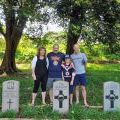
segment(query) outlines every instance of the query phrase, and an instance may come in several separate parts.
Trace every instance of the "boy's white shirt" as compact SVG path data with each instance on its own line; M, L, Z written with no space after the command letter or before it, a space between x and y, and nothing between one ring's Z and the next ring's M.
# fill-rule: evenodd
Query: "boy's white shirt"
M32 61L31 64L32 71L34 71L36 66L37 58L37 56L35 56ZM46 58L47 66L46 65L47 69L49 65L49 61L48 58Z

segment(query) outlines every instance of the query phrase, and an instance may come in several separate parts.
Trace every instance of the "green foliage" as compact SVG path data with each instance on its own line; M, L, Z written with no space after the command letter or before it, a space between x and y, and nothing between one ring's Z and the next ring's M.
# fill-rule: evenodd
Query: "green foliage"
M65 53L66 47L66 42L67 36L65 32L56 33L50 32L46 34L39 40L39 39L34 40L29 37L25 35L22 36L21 41L18 47L16 54L16 59L17 63L31 63L31 61L36 54L37 50L37 49L39 46L43 46L46 47L47 51L47 53L52 51L52 47L54 43L58 43L60 46L60 51L64 53ZM107 62L112 61L119 61L120 57L120 53L118 52L115 53L117 54L110 54L109 50L109 46L101 43L95 44L89 44L82 42L80 44L80 51L86 53L89 62L93 62L97 63L107 61ZM1 38L0 41L0 43L2 47L0 47L0 59L2 60L4 53L5 46L5 42L4 39ZM119 50L119 43L117 48L116 46L116 49Z
M119 120L118 116L120 116L120 111L118 112L103 112L99 109L91 109L93 108L89 109L84 107L81 107L81 105L75 105L71 107L69 114L69 118L73 120L89 119L95 119L99 120L104 119L110 119Z
M86 45L92 44L96 44L97 42L102 43L106 45L108 45L109 49L108 48L109 52L114 53L119 52L119 48L120 49L118 41L120 41L119 37L120 31L120 18L119 12L120 10L120 5L119 1L113 0L109 1L105 0L104 1L98 0L90 0L92 1L84 0L69 0L63 1L65 0L61 0L57 3L56 7L58 16L62 19L64 23L68 22L68 32L67 36L68 44L67 52L71 54L72 48L71 46L78 41L79 37L83 39L86 43Z
M32 43L34 42L30 40L27 36L23 36L19 45L16 53L16 57L17 61L22 62L20 61L25 62L31 62L32 58L36 55L37 49L37 45Z
M17 114L16 112L12 110L9 110L5 112L0 112L0 118L16 118Z
M86 15L86 22L84 27L82 31L82 35L84 39L87 44L96 44L97 42L102 43L106 45L108 45L109 49L107 50L112 53L115 53L119 51L120 47L119 48L120 42L119 44L120 39L119 38L120 30L119 25L120 27L119 21L120 23L120 17L119 13L120 9L120 3L115 0L107 1L95 0L91 2L91 6L89 10L87 11L85 17Z

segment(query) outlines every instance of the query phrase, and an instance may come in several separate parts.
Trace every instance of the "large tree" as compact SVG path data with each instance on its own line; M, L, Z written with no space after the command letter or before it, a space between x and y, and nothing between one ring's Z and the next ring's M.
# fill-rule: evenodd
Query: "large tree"
M114 47L118 47L116 45L120 40L119 36L120 32L120 4L117 0L93 0L92 3L92 7L94 16L98 22L98 24L95 28L97 32L96 33L96 40L100 42L109 46L109 52L114 53L116 52L116 48Z
M3 72L12 73L17 72L17 70L15 62L15 55L17 48L17 47L19 43L24 29L28 20L32 20L31 21L39 19L39 21L42 21L43 19L43 11L41 10L46 4L46 2L38 0L2 0L0 3L0 7L3 12L4 18L5 23L0 23L0 32L4 37L6 44L5 52L4 56L0 69L3 74Z
M118 42L119 38L119 29L120 13L119 15L120 7L120 3L116 0L59 0L59 1L57 4L57 13L60 18L62 18L65 23L66 23L66 20L68 24L67 33L67 48L66 52L68 53L72 53L73 52L73 48L72 50L74 44L77 43L78 39L82 37L89 46L92 43L100 42L109 46L111 52L113 53L115 52L114 50L115 46Z
M73 52L73 46L76 42L77 43L78 40L80 36L83 25L85 21L85 14L88 7L89 2L87 1L89 0L60 0L57 5L57 13L59 17L64 19L66 19L63 21L67 22L65 20L66 20L67 20L68 24L67 39L67 48L66 52L70 54Z

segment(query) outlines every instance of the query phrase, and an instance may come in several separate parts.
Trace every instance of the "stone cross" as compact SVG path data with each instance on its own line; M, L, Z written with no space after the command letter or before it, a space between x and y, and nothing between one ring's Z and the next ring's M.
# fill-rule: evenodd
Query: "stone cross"
M59 91L59 93L56 97L55 95L55 100L56 98L59 102L59 108L62 108L63 107L63 103L64 99L67 99L67 96L64 96L63 91Z
M54 111L58 111L60 113L64 113L62 114L68 113L69 109L69 83L65 81L59 80L60 81L55 81L53 84L53 109Z
M120 109L120 84L116 82L111 81L109 82L105 82L104 85L104 111L115 111Z
M2 112L4 112L8 110L13 110L17 112L19 112L19 82L14 80L11 80L3 82L2 95Z

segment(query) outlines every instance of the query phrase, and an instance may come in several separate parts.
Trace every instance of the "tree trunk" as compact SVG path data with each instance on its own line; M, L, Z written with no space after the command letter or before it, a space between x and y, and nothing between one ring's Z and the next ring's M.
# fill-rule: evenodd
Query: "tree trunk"
M2 73L5 72L8 74L11 74L17 72L16 64L15 59L15 54L17 49L18 43L19 45L19 40L18 39L16 40L6 40L6 47L4 57L1 65L1 69Z
M85 8L84 10L82 4L81 6L75 7L73 10L72 15L70 20L69 25L67 36L67 46L66 53L68 54L72 54L73 52L73 48L74 44L76 44L77 43L81 33L83 22L84 24L85 12Z
M27 19L25 17L24 19L21 18L20 17L19 22L18 26L14 25L13 27L10 26L10 28L8 23L6 26L8 26L7 30L6 31L5 39L6 43L6 47L4 56L1 66L0 71L1 75L4 71L5 72L8 74L12 74L16 72L17 72L16 64L15 59L15 54L19 43L21 38L24 27ZM11 34L11 30L12 28L12 33Z
M68 32L67 45L66 53L68 54L72 54L73 52L73 48L74 44L76 44L78 40L79 36L75 36L72 34L70 33L72 32Z
M68 54L72 54L73 52L73 48L74 44L76 44L77 43L81 33L82 27L82 22L78 19L74 19L70 21L69 25L69 29L67 35L67 46L66 53ZM73 27L74 26L76 27Z

